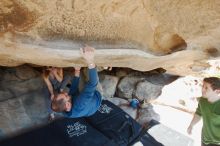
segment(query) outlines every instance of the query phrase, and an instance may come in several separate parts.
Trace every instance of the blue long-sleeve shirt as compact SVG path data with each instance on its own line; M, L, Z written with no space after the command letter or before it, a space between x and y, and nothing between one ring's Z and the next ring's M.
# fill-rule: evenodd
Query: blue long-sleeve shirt
M79 79L81 78L77 77L74 77L73 81L72 79L72 84L70 88L69 95L72 96L72 106L71 111L67 112L64 113L65 116L71 118L84 117L89 116L95 113L99 108L101 104L101 99L102 99L101 95L96 89L98 82L98 76L96 68L92 68L94 69L89 69L89 80L80 94L78 91Z

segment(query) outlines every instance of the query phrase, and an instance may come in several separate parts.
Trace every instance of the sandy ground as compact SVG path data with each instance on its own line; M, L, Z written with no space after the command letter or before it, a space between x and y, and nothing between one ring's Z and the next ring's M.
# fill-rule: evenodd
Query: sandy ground
M189 124L191 121L193 115L176 109L167 106L157 105L153 105L153 107L156 113L158 113L160 116L160 122L164 125L186 136L194 140L194 146L200 146L200 145L201 137L200 139L201 133L202 121L199 122L194 128L191 135L187 134L187 128Z

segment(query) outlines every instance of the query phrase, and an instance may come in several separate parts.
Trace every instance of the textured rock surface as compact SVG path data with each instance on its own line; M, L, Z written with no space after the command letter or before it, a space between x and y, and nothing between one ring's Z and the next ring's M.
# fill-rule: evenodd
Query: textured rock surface
M32 68L28 66L20 66L16 68L1 68L0 71L0 95L0 101L3 101L10 98L15 98L20 96L24 94L30 93L37 90L42 89L43 85L44 84L39 72L36 71Z
M114 96L116 89L116 88L119 78L115 76L105 75L100 75L99 77L100 83L102 87L103 92L103 96L109 98L114 97Z
M140 100L144 100L148 102L152 100L155 100L161 93L161 89L162 91L163 86L159 85L156 85L152 83L145 80L146 81L144 81L137 83L136 88L134 95L134 96Z
M118 97L125 98L133 98L135 89L136 88L136 84L140 81L143 80L143 76L142 78L135 76L125 76L127 77L122 78L118 84L117 89L117 93L116 93Z
M34 127L47 122L48 118L48 108L46 104L46 98L44 94L40 90L33 92L30 94L25 94L19 97L2 102L0 102L0 125L2 133L2 137L17 133L27 129L28 128ZM1 134L0 137L1 139Z
M144 71L162 67L172 73L181 75L194 74L200 75L200 72L208 67L206 63L207 59L219 56L220 32L219 26L220 20L220 2L217 0L210 1L196 0L192 1L188 0L184 1L160 0L156 1L152 0L116 0L105 0L101 1L95 0L56 0L52 1L48 0L32 0L28 1L24 0L1 0L0 5L0 64L7 66L14 66L25 63L40 65L64 66L85 65L77 50L83 43L87 43L99 49L96 54L96 63L101 66L129 67L135 69Z
M29 66L25 65L26 66L20 66L15 68L11 68L1 67L0 72L0 130L0 139L3 137L20 132L27 129L47 122L48 118L48 99L47 94L44 89L44 84L41 77L39 72Z

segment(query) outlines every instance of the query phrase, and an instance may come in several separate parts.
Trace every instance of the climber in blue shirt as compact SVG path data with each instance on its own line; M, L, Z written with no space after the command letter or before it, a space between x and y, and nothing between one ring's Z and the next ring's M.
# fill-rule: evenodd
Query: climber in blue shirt
M79 94L78 88L80 73L80 67L75 67L75 76L73 80L72 79L72 84L70 88L69 94L65 93L61 93L56 96L53 100L51 104L52 109L57 112L62 112L65 116L70 118L85 117L90 116L96 112L99 108L100 107L102 98L101 95L96 89L98 82L98 76L96 68L94 62L94 55L95 49L91 47L87 46L85 47L80 49L82 56L85 60L88 65L89 71L89 80L84 87L83 89Z

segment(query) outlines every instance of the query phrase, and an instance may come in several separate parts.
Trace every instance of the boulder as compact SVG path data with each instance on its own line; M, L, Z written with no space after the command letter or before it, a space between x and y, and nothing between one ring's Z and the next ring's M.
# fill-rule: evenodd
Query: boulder
M117 89L117 93L115 94L119 97L124 98L128 98L128 99L132 98L135 90L136 85L138 82L139 81L144 79L137 76L127 76L123 78L122 78L118 84Z
M45 84L41 76L40 77L40 73L33 68L29 66L23 65L25 66L21 66L14 68L1 68L0 75L1 75L0 80L0 87L1 85L0 94L0 100L4 100L12 98L18 97L24 94L30 93L33 91L35 91L41 89L45 86Z
M140 101L145 100L147 102L149 102L156 99L161 93L163 91L161 91L163 87L164 86L154 84L150 82L147 81L147 80L143 80L145 81L138 82L136 86L136 91L135 89L134 95L137 99L142 100Z
M119 78L115 76L107 75L100 75L99 77L100 83L102 87L103 95L104 97L109 98L114 97L114 95L116 91L116 87L119 80Z

